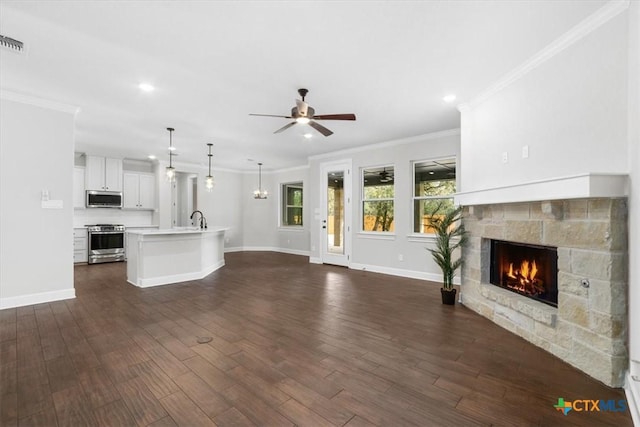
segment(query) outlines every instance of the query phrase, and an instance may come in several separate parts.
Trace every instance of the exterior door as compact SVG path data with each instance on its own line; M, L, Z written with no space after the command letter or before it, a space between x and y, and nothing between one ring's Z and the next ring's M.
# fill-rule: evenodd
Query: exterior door
M344 266L348 266L350 262L351 232L351 160L321 165L321 226L320 231L321 253L322 263Z

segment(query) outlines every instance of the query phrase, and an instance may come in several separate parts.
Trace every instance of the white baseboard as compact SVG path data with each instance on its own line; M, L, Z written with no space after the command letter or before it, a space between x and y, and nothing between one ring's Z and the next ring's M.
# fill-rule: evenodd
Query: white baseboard
M442 283L442 273L434 273L410 270L381 266L355 263L351 263L349 268L353 269L385 274L402 277L432 281L438 283ZM454 277L454 284L460 285L460 277Z
M224 251L226 253L236 252L253 251L263 251L284 253L305 256L309 256L309 251L300 250L287 248L269 247L264 247L249 246L245 247L241 247L225 248Z
M38 304L51 302L75 298L75 288L70 288L68 289L34 294L30 294L6 298L0 298L0 309L12 308Z
M432 281L438 283L442 283L442 273L433 273L410 270L393 268L389 267L355 263L351 263L349 268L359 270L410 278ZM309 256L309 263L316 264L322 264L322 259L319 257L311 257L309 251L296 250L287 248L267 247L260 247L248 246L244 247L225 248L225 253L248 251L265 251L285 253L304 256ZM454 277L454 285L460 285L460 277Z
M632 419L635 426L640 426L640 381L634 380L629 372L627 374L625 385L625 392L629 408L629 412L631 413Z

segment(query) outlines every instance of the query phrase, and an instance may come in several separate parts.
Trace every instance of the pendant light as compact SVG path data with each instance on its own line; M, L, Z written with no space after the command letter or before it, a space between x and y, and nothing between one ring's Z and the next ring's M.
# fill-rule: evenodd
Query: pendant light
M258 189L255 190L253 194L255 199L266 199L268 194L266 190L262 190L261 183L261 171L262 163L258 163L259 169L259 184Z
M215 185L215 180L211 173L211 161L212 155L211 151L213 143L207 143L208 149L208 164L209 168L208 170L208 174L205 180L205 187L208 192L212 192Z
M172 161L173 153L174 148L172 144L172 134L175 129L170 127L166 129L169 131L170 138L169 155L170 163L168 167L166 167L166 178L167 182L171 183L175 182L175 169L172 165Z

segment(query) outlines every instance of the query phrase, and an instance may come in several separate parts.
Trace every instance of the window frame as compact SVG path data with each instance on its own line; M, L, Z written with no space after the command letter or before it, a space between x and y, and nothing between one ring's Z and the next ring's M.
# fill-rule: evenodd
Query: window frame
M360 197L359 210L360 216L359 234L366 235L387 235L391 236L395 235L396 191L396 179L395 181L396 167L394 163L389 164L375 165L364 166L360 168ZM390 198L385 198L365 199L365 170L378 169L380 168L392 168L394 173L393 188L393 192L394 196ZM365 208L364 207L366 202L381 202L383 201L388 201L392 202L394 219L393 221L394 225L394 231L387 231L365 230L364 227L365 226L364 215Z
M416 202L420 200L451 200L455 207L455 195L458 190L459 181L458 176L458 155L449 155L447 156L443 156L411 161L411 169L412 173L411 180L411 206L410 210L411 218L411 237L433 237L434 233L419 231L415 231L415 216ZM416 196L416 165L424 163L443 161L452 159L455 163L456 173L454 178L452 180L455 184L455 191L449 195L445 196L441 195L435 196Z
M293 181L280 184L279 225L281 228L292 229L301 229L305 227L304 214L304 181ZM300 206L288 204L288 188L293 188L300 189L302 193L302 198ZM286 220L286 215L289 208L297 208L301 210L301 224L288 224Z

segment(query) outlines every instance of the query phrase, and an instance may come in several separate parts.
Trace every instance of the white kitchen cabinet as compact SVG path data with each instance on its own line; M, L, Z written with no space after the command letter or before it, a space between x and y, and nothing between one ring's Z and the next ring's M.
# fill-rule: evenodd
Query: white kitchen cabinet
M122 191L122 159L117 159L86 155L85 185L86 190L111 191Z
M74 167L73 184L73 208L85 208L85 168L81 167Z
M88 234L86 228L74 228L74 263L86 263L88 260Z
M156 202L155 189L155 174L125 172L123 175L123 208L132 209L155 209Z

